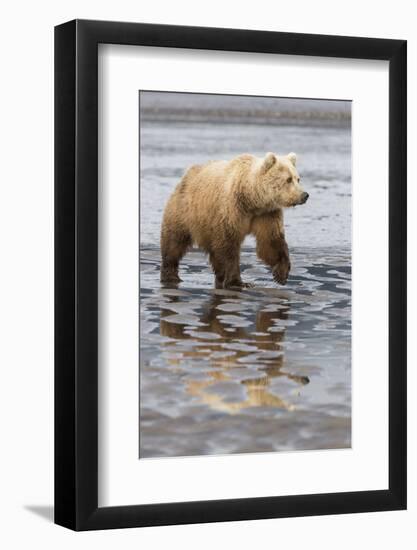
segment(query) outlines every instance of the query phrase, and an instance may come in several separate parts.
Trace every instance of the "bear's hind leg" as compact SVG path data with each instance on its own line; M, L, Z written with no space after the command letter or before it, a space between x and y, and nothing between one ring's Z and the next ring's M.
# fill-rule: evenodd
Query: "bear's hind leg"
M161 233L161 252L162 260L160 276L160 281L163 283L179 283L181 280L178 274L179 263L186 252L188 248L192 244L191 237L187 231L178 229L174 230L166 230Z

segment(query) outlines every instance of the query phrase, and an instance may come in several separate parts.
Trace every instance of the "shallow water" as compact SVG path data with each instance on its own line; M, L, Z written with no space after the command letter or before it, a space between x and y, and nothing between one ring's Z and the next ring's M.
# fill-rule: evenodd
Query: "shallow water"
M140 458L296 450L345 448L351 445L351 226L350 107L347 102L327 102L255 99L248 105L248 98L236 101L215 96L141 93L140 156L140 314ZM261 156L268 151L284 154L294 150L298 155L298 167L304 188L311 196L304 206L285 210L286 235L291 255L292 270L286 287L274 284L269 269L256 259L253 238L246 238L241 257L242 278L255 286L243 291L215 290L213 276L206 257L198 249L188 253L181 263L180 275L183 280L178 287L162 288L159 281L159 235L163 209L168 198L187 166L212 159L231 158L246 151Z
M255 284L254 288L241 291L213 290L213 276L202 253L194 250L186 256L181 271L182 283L177 287L161 288L159 281L159 250L145 248L141 253L141 290L140 457L217 454L349 447L351 418L350 367L350 250L335 252L329 249L297 250L292 253L293 270L287 286L279 288L272 283L269 270L257 261L252 250L242 252L242 279Z

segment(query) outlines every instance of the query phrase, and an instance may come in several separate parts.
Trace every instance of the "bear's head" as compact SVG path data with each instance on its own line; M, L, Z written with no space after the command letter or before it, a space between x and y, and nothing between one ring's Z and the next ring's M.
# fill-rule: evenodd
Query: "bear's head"
M256 186L257 194L263 205L269 210L273 210L284 207L289 207L304 204L307 200L309 196L302 188L300 184L300 179L296 167L296 157L295 153L291 153L286 156L280 157L268 152L259 165L258 170Z

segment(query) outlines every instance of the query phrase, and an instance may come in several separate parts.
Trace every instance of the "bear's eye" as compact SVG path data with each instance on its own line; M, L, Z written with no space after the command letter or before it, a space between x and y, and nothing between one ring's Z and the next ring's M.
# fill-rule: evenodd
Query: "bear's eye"
M288 177L286 181L289 185L292 181L292 177Z

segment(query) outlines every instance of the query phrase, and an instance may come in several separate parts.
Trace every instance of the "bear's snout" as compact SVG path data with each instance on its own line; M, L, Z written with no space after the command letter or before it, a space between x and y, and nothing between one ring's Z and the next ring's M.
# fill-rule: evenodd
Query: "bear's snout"
M309 195L307 192L303 192L301 196L300 204L305 204L309 197Z

